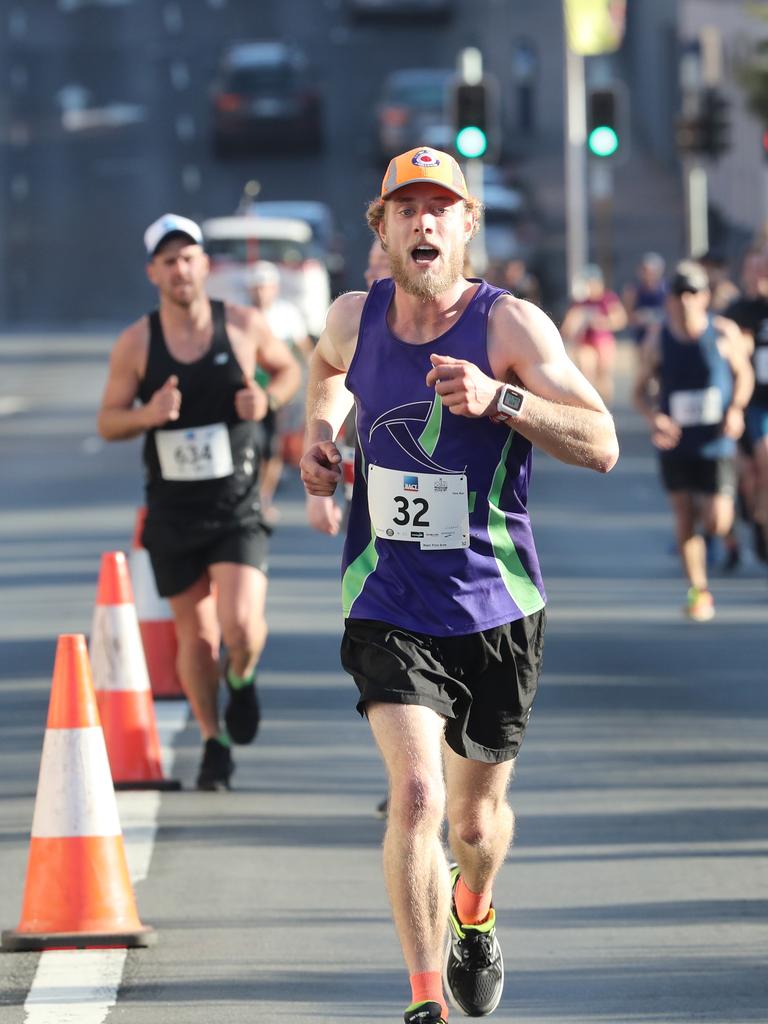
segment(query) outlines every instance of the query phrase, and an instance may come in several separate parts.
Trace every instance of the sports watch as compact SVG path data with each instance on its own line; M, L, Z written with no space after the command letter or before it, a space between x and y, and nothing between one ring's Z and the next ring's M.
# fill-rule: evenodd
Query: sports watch
M519 414L525 399L525 391L512 385L504 384L498 395L495 413L491 415L492 421L498 423L506 423L516 418Z

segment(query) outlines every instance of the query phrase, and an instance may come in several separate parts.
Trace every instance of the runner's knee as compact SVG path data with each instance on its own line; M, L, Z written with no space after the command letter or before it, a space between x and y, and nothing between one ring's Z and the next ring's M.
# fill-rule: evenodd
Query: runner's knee
M390 782L390 797L389 818L409 830L428 828L438 828L443 819L445 806L445 795L444 786L441 779L427 772L415 769Z

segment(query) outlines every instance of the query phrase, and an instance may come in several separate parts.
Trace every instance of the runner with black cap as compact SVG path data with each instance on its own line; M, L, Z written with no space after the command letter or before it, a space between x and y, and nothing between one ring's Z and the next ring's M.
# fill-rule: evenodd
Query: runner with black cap
M651 328L643 345L634 391L635 405L650 423L652 443L659 449L661 476L673 509L678 546L689 588L684 611L690 619L703 623L715 615L714 601L708 585L705 534L724 538L732 527L737 480L736 444L744 429L744 412L755 381L737 325L723 317L708 313L710 295L707 275L703 267L692 260L678 263L672 279L663 324Z
M366 716L388 771L390 800L384 847L385 877L412 990L405 1024L436 1024L447 1019L444 984L453 1003L468 1016L486 1016L499 1005L505 979L491 890L512 838L513 814L505 795L536 693L543 647L545 595L526 506L533 442L563 462L607 472L619 455L613 422L598 394L569 360L554 324L538 307L463 274L466 250L481 211L452 155L423 146L392 159L367 221L389 255L391 278L375 282L368 293L350 292L333 302L309 368L307 447L300 468L309 494L331 496L341 480L341 453L334 442L354 399L359 442L343 563L342 597L346 621L341 661L359 687L358 711ZM456 866L448 864L441 843L444 817Z
M113 350L98 421L100 434L107 440L126 440L145 434L143 453L147 515L142 541L149 552L160 596L168 597L174 616L178 640L178 670L205 744L196 786L207 791L228 787L233 768L229 742L248 743L255 737L260 719L255 680L256 666L266 639L267 535L259 505L258 482L261 421L267 412L289 400L300 384L300 370L285 344L272 335L260 311L209 300L204 289L209 267L200 226L186 217L167 213L148 227L144 235L148 277L159 293L159 306L122 332ZM218 708L219 648L222 641L228 652L224 675L229 692L224 731L220 728ZM266 391L253 380L257 365L271 373Z

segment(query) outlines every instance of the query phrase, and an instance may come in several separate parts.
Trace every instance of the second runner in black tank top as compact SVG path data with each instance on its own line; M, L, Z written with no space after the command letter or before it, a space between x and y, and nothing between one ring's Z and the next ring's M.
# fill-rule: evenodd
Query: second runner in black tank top
M260 422L240 420L235 407L235 395L243 386L243 372L228 337L223 302L211 301L213 332L210 348L200 359L190 363L179 362L171 355L166 344L158 311L150 313L150 340L146 370L137 394L145 405L171 375L176 375L182 398L179 418L146 433L143 453L148 519L157 521L202 520L215 528L231 521L261 523L258 486L259 456L263 429Z

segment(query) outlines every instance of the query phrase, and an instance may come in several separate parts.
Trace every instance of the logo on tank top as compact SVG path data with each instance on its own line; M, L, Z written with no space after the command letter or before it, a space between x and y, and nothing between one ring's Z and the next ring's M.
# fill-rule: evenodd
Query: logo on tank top
M221 352L216 354L213 361L215 365L223 365L227 363L229 359L229 354L226 352Z
M429 448L425 447L429 424L438 399L434 403L429 401L421 401L398 406L380 415L372 425L369 434L369 441L377 429L384 427L401 449L405 452L418 464L433 472L452 474L461 474L466 472L466 467L451 468L440 465L432 457L436 444L437 438L433 436ZM418 479L414 477L404 476L404 490L418 490ZM408 487L407 480L415 480L416 487Z
M434 167L440 165L440 161L432 150L426 149L422 149L412 157L412 162L413 164L420 167Z

